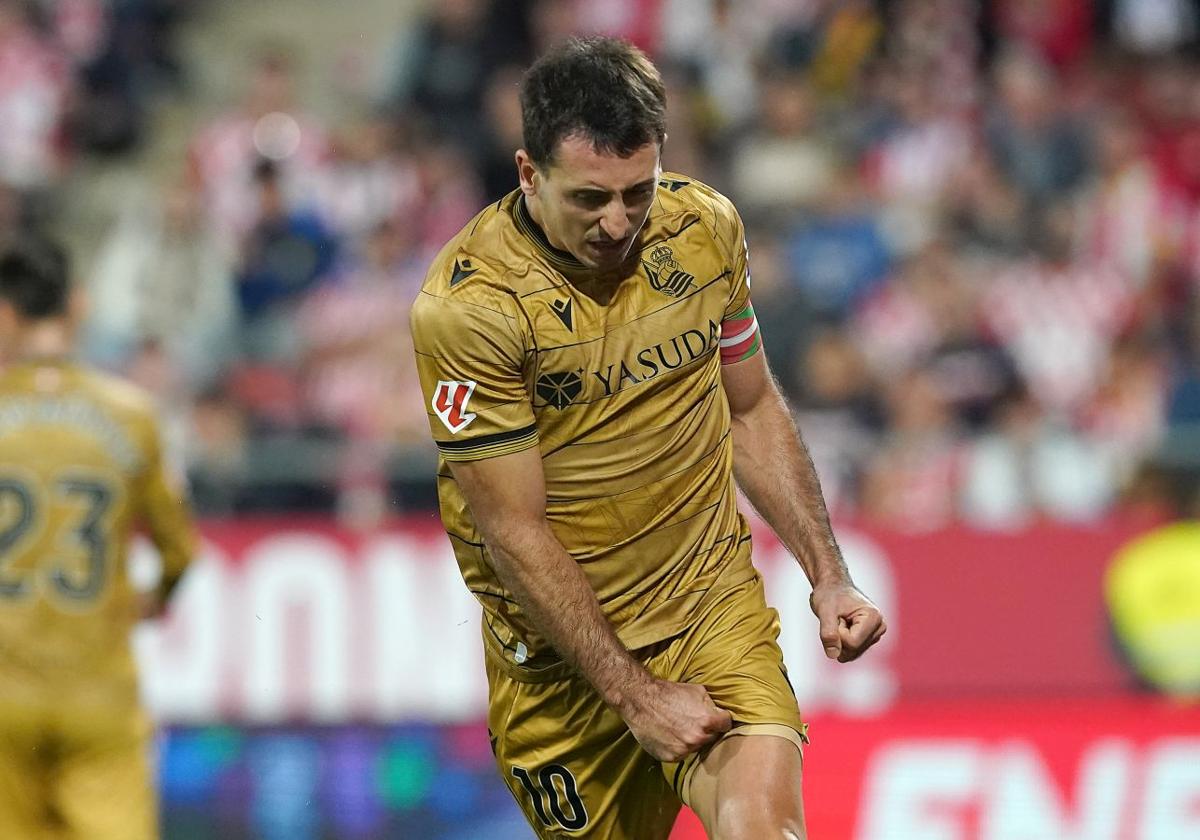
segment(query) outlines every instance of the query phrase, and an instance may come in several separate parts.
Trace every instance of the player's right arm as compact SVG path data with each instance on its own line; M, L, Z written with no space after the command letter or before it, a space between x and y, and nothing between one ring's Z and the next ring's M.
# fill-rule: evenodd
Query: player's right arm
M497 576L535 626L551 642L558 654L568 661L594 686L604 701L624 718L636 738L651 755L663 761L676 761L704 746L732 726L729 713L714 706L704 687L655 679L624 647L604 615L582 570L554 535L545 516L545 492L540 451L536 448L480 461L451 463L451 470L465 496L484 539Z
M729 713L716 708L703 687L657 680L626 650L602 612L583 571L555 536L547 519L545 482L534 415L523 372L526 349L515 304L505 289L492 287L482 275L457 290L437 289L421 293L412 310L412 335L433 437L469 507L496 576L540 634L595 687L602 699L622 716L645 749L660 760L675 761L709 743L732 725Z

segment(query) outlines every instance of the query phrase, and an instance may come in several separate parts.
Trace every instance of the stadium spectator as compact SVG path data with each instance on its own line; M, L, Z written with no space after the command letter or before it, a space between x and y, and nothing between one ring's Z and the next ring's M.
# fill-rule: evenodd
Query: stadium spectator
M1083 135L1062 110L1061 95L1053 69L1033 55L1012 49L1001 56L994 70L996 102L986 118L984 127L988 148L1005 180L1038 205L1075 188L1087 170Z
M1114 501L1115 473L1102 448L1077 434L1060 420L1051 419L1031 393L1021 389L1006 395L994 413L994 422L980 432L966 445L960 482L959 501L962 521L984 529L1009 529L1031 524L1044 517L1059 521L1092 522Z
M664 0L574 0L560 5L576 5L577 26L569 34L595 34L621 38L632 43L645 51L657 52L661 36L661 24Z
M491 0L446 0L433 5L429 16L402 32L399 42L393 49L395 64L386 98L397 112L424 123L435 138L451 141L475 153L480 151L472 145L480 139L476 124L482 111L488 82L495 70L513 61L528 61L527 22Z
M860 510L866 520L900 531L919 532L939 529L952 524L958 517L964 439L937 381L927 369L914 369L884 384L887 425L885 434L863 469Z
M318 423L339 428L352 440L369 440L380 446L396 441L413 442L424 439L426 416L421 402L396 397L411 394L417 386L407 323L409 309L424 276L425 263L410 231L395 222L385 222L370 235L361 254L351 258L323 285L309 295L297 314L296 324L303 338L304 353L297 366L302 375L306 407Z
M509 65L498 70L490 79L485 95L485 112L488 118L485 128L487 135L478 167L483 193L490 200L498 200L516 187L513 162L514 149L519 148L522 141L522 129L520 120L519 81L523 71L518 65Z
M389 121L381 117L368 117L350 123L333 132L330 143L330 157L315 174L314 205L326 226L340 238L352 244L368 236L381 225L398 218L411 218L419 214L420 178L416 161L401 145L399 133Z
M852 310L852 331L876 377L885 381L920 366L942 341L940 318L942 309L952 306L943 299L947 296L956 297L963 293L958 290L963 281L957 274L960 270L954 255L943 243L931 242L914 255L899 264L885 282L881 283Z
M1096 166L1077 203L1081 236L1079 246L1082 256L1099 264L1106 264L1140 289L1148 282L1153 272L1162 262L1175 258L1180 250L1187 218L1185 199L1147 154L1144 129L1129 111L1123 108L1112 108L1100 116L1095 132Z
M863 162L868 180L887 214L893 247L902 252L916 250L939 233L940 213L954 180L970 160L972 133L962 114L953 106L937 96L928 71L895 66L888 75L894 74L885 87L887 115L881 135L868 150Z
M1036 51L1046 60L1058 68L1069 68L1083 59L1093 42L1095 34L1095 6L1102 5L1086 0L1056 0L1050 3L1043 3L1038 0L997 0L985 5L984 23L993 41L1018 43Z
M90 282L91 310L85 342L90 358L119 370L145 342L156 342L164 346L173 363L187 379L189 393L209 388L225 371L237 351L237 313L230 267L214 244L196 194L182 182L169 189L156 206L131 209L118 219L100 250Z
M990 333L1008 350L1036 398L1049 412L1077 412L1098 386L1104 372L1111 344L1132 322L1136 312L1135 291L1129 280L1108 263L1073 258L1074 222L1072 207L1059 203L1041 215L1035 233L1037 255L989 269L982 297L983 321Z
M751 129L741 134L732 151L731 189L743 197L744 212L753 217L772 213L794 212L812 207L828 190L840 164L830 138L816 131L817 105L815 94L805 75L795 71L770 73L760 84L759 112Z
M1200 197L1200 103L1196 102L1196 64L1176 55L1150 60L1138 81L1135 103L1137 117L1145 131L1147 150L1166 189L1179 194L1193 205Z
M672 21L661 33L661 50L668 63L680 65L693 79L711 114L714 133L727 136L753 118L759 97L755 76L754 58L769 32L771 19L766 15L736 12L731 0L664 0L662 19Z
M434 255L446 239L448 233L456 230L473 216L483 199L481 187L466 152L452 144L431 142L422 145L416 150L417 167L420 177L419 183L421 210L413 221L419 233L419 244L428 256Z
M1165 355L1159 341L1137 334L1117 339L1109 354L1105 372L1088 402L1081 410L1079 425L1085 435L1095 440L1110 453L1110 461L1119 467L1119 483L1123 484L1134 472L1143 453L1157 451L1165 430L1165 408L1167 367Z
M0 0L0 126L0 183L29 193L46 190L62 171L65 153L63 121L71 91L71 79L67 56L46 39L34 26L25 3L20 0Z
M891 248L875 209L870 205L866 189L850 170L844 169L829 173L831 184L806 215L787 214L796 220L786 233L783 243L794 291L813 310L838 321L847 319L884 280L892 264Z
M848 516L855 514L860 481L865 468L878 444L878 437L883 424L882 407L877 396L877 384L872 378L860 350L844 332L827 328L815 335L804 351L801 366L795 370L792 388L796 420L810 446L814 463L832 512ZM764 330L764 341L770 340Z
M190 144L188 162L193 185L200 192L219 246L233 253L260 216L260 192L254 169L264 159L276 163L285 176L280 186L287 205L313 202L313 184L328 154L328 141L322 121L297 108L294 99L294 75L291 56L283 49L265 47L253 58L242 103L201 127Z
M290 320L304 293L325 277L336 259L336 242L313 212L290 209L283 193L283 177L277 164L264 157L255 167L253 175L258 190L259 216L243 243L241 259L236 272L236 291L242 325L245 353L252 358L272 360L292 359L297 351L292 340Z
M796 294L795 267L786 250L786 241L767 224L747 224L747 242L753 242L752 280L759 309L756 315L766 341L773 349L773 369L786 393L793 397L803 393L803 384L797 370L803 366L802 355L806 344L815 337L819 317L818 310L805 295Z
M944 234L959 253L969 260L1010 260L1025 254L1030 233L1029 198L999 170L991 156L982 149L975 149L966 164L952 181L948 189Z

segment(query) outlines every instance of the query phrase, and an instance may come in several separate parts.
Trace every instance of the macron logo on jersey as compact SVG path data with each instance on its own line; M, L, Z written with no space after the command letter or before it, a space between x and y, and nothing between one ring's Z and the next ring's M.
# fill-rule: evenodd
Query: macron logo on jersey
M478 416L467 411L468 402L472 395L477 383L473 381L452 381L440 380L437 384L431 403L433 410L452 434L456 434L465 428Z

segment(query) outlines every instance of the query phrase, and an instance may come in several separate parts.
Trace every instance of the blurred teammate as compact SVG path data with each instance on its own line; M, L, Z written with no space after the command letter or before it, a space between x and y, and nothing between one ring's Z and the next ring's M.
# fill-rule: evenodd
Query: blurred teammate
M52 837L76 840L145 840L159 836L150 761L150 724L139 708L129 632L143 613L156 613L180 577L192 553L194 539L186 507L164 473L155 416L148 397L130 385L72 363L70 356L75 325L66 254L49 242L29 241L0 248L0 389L0 837L27 840ZM125 574L126 551L133 526L146 525L162 557L163 582L151 603L134 591Z
M668 837L682 800L697 811L711 838L803 838L801 783L803 724L777 647L778 621L750 559L750 530L736 507L734 479L804 567L827 655L848 662L884 634L882 615L853 584L834 539L816 476L766 365L754 316L742 223L728 199L687 176L661 172L665 104L662 80L644 55L619 40L595 39L568 43L546 55L528 72L521 90L525 147L515 154L521 188L483 211L448 244L433 265L411 315L417 360L440 458L441 513L467 584L483 605L491 738L502 774L538 835L651 840Z

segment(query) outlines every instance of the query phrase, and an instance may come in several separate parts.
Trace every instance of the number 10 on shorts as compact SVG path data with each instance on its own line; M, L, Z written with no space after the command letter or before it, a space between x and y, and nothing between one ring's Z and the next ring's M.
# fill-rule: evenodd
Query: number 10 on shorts
M558 825L567 830L575 831L584 828L588 822L588 815L578 791L576 782L571 772L560 764L550 764L542 767L535 778L527 769L514 766L511 770L512 775L517 778L530 797L537 817L546 826Z

